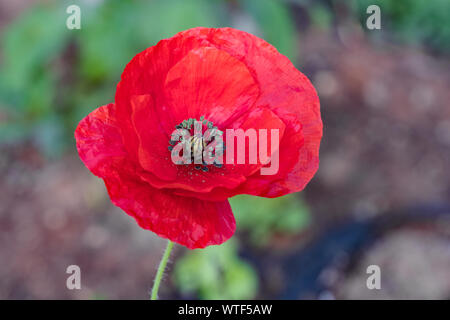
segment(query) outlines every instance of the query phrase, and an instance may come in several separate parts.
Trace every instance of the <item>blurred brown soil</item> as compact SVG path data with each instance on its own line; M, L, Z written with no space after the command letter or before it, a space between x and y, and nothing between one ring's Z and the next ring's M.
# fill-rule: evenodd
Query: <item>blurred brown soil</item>
M390 233L375 245L360 258L356 266L349 272L339 274L333 290L336 298L341 299L450 299L450 240L449 236L450 224L448 218L447 221L437 221L426 226L404 227ZM368 276L367 267L371 265L376 265L380 267L381 289L367 290L366 283Z
M164 242L150 232L143 230L136 225L133 219L110 203L104 186L101 180L91 175L76 156L70 155L54 163L44 163L41 157L26 147L8 151L8 157L1 157L0 173L2 177L0 183L0 298L41 299L100 299L104 298L147 299L146 293L150 290L159 258L162 253ZM66 268L71 264L78 265L81 269L82 290L67 290L66 285Z
M347 37L345 41L338 41L326 33L310 32L302 41L302 48L304 70L317 89L321 102L321 108L324 124L324 135L321 146L319 171L304 192L319 221L350 214L361 216L375 215L391 209L413 206L417 204L446 202L450 201L450 72L450 60L442 58L436 58L418 49L385 44L379 45L370 44L358 35Z

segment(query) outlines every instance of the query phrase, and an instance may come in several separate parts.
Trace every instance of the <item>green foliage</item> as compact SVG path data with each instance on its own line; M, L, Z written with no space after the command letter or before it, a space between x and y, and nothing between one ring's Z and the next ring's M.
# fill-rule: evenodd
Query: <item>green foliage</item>
M102 81L109 78L118 78L127 62L138 52L154 44L161 39L169 37L180 31L197 26L204 26L217 27L220 20L209 0L191 0L177 1L173 0L157 1L135 1L132 6L126 1L110 0L90 14L80 33L79 44L81 55L81 74L83 78L94 81Z
M355 6L364 24L367 16L366 10L368 6L374 4L379 6L381 10L382 29L385 28L394 32L397 37L402 40L411 43L423 43L437 50L449 52L450 48L450 1L446 0L436 0L432 1L414 0L356 0Z
M310 13L311 20L312 24L321 29L322 29L326 30L330 28L332 24L332 14L329 9L328 9L322 5L318 4L311 6Z
M285 196L271 199L244 195L239 195L232 198L230 202L237 221L238 231L244 231L248 234L252 243L256 245L264 245L268 243L274 235L278 233L287 234L294 234L300 231L308 225L310 220L309 212L306 206L296 193Z
M64 27L64 14L53 5L37 5L33 10L29 11L23 16L11 24L4 36L2 42L4 65L2 71L8 75L7 79L7 83L12 89L19 90L28 89L35 80L44 74L45 69L54 57L55 58L64 46L68 35L68 30Z
M245 10L255 19L262 31L262 37L277 48L279 52L287 56L292 62L296 62L296 39L295 26L287 8L283 1L275 0L260 0L256 1L252 0L240 0Z
M32 136L36 142L50 155L57 153L58 143L49 148L52 144L51 132L60 135L61 127L58 123L58 117L55 104L57 75L53 62L66 44L68 39L68 29L59 27L64 24L64 11L60 12L55 5L47 4L45 5L37 5L33 10L26 13L23 17L12 24L2 38L2 47L3 63L1 67L0 86L0 107L6 110L1 110L8 122L1 125L0 134L0 142L13 142L26 136ZM45 122L47 126L44 131L40 130ZM51 119L56 121L47 121Z
M182 293L187 294L195 294L202 299L251 299L256 296L258 283L257 275L250 265L237 256L237 244L233 238L224 244L217 246L211 246L204 249L198 249L186 252L184 256L177 260L173 275L175 283Z

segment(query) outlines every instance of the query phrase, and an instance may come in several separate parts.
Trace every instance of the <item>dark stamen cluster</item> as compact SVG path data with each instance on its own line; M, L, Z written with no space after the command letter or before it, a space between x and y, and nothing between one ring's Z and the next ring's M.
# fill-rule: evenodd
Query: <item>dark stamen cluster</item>
M192 118L183 121L179 124L175 126L175 129L183 129L188 130L191 135L189 139L189 142L191 146L191 158L193 164L194 162L194 155L199 154L203 155L203 151L207 146L203 136L198 136L192 133L194 129L193 126L197 120L204 125L209 129L217 130L218 133L222 135L224 133L220 130L210 121L206 120L204 116L201 116L199 120ZM201 170L205 172L209 172L208 164L202 159L202 164L194 164L194 168L197 170ZM173 146L179 142L183 143L187 143L187 141L182 135L177 142L170 139L169 143L168 150L172 152ZM222 168L222 164L218 163L214 161L213 165L218 168ZM214 134L211 138L211 141L214 141L215 137ZM226 149L225 148L222 143L222 150ZM212 154L209 155L212 156Z

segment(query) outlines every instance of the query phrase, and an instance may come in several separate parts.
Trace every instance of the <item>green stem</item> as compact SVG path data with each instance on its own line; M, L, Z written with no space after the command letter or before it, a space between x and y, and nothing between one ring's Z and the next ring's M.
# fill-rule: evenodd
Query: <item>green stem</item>
M169 240L168 241L167 246L165 250L164 254L160 262L154 281L154 283L151 294L151 300L157 300L158 298L158 292L160 283L170 255L171 251L173 247L173 242Z

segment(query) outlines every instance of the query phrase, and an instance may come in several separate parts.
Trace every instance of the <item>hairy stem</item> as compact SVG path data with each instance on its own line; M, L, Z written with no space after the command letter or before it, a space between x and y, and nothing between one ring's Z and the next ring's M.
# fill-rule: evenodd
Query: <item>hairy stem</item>
M171 251L173 247L173 242L169 240L168 241L167 246L165 250L164 254L161 260L155 277L153 286L151 294L151 300L157 300L158 298L158 292L161 280L169 258Z

